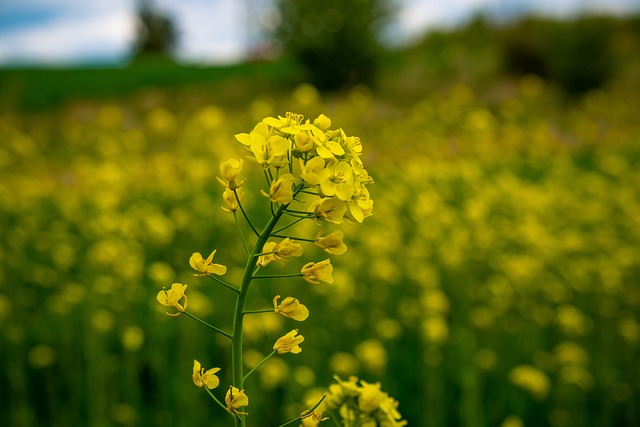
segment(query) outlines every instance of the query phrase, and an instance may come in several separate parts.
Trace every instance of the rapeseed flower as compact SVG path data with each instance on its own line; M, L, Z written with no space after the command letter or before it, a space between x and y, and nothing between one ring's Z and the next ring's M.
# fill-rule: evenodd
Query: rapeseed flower
M226 406L228 411L235 414L240 415L248 415L248 413L239 411L238 409L248 405L249 401L248 397L244 391L245 390L241 390L231 385L226 394L225 399Z
M246 182L246 179L236 183L236 179L240 173L242 169L243 164L243 160L230 159L230 160L220 163L220 171L224 179L217 178L218 182L219 182L224 186L231 190L239 188ZM227 182L223 181L226 180Z
M360 411L369 413L375 411L387 396L388 395L380 390L381 386L380 382L372 384L362 380L360 380L361 386L360 393L358 397L358 407Z
M314 262L310 262L304 265L301 270L304 280L312 284L320 284L320 281L325 282L330 284L333 283L333 276L332 278L333 267L331 264L329 259L316 263Z
M342 223L344 216L347 211L346 203L334 197L329 198L321 198L316 200L309 206L308 211L314 213L318 225L321 221L325 221L337 224Z
M306 320L309 314L309 311L306 306L300 303L298 299L291 297L286 297L279 306L278 301L280 298L280 294L273 298L274 312L282 315L282 316L290 318L298 321L302 321Z
M205 386L209 389L215 389L219 384L219 378L215 374L220 371L220 368L212 368L205 371L201 366L200 362L194 359L192 379L194 383L197 387L201 388Z
M200 274L193 274L196 276L210 276L214 274L217 275L223 275L227 272L227 267L223 265L219 264L214 264L212 261L216 251L215 249L205 260L199 252L193 253L189 261L190 266L195 270L200 272Z
M168 291L164 289L157 293L157 298L158 302L165 306L174 308L179 312L175 313L166 313L167 315L172 316L176 316L185 311L188 303L187 297L185 293L187 286L180 283L173 283L171 287ZM184 297L184 306L180 305L180 300Z
M274 260L288 259L294 256L298 257L302 255L303 249L301 245L289 238L285 238L280 243L272 242L267 242L263 247L262 254L258 258L256 265L264 267Z
M344 254L347 250L347 246L343 242L344 233L340 230L336 230L324 237L321 237L325 230L321 230L315 237L315 245L317 246L329 254L338 255Z
M350 164L343 161L329 163L325 168L318 172L321 179L320 186L320 190L324 196L334 196L343 201L349 201L354 193L354 176L352 168Z
M276 350L278 354L290 353L297 354L303 350L298 345L304 341L304 337L301 335L297 335L298 331L296 328L277 340L273 347L273 350Z
M226 188L222 196L226 206L221 208L227 212L233 212L238 211L240 207L239 205L239 201L241 202L243 198L245 193L241 190L236 190L237 194L238 194L237 199L235 192L229 188Z
M271 201L275 203L284 204L290 204L293 200L293 184L295 179L292 174L286 173L279 177L277 180L272 182L268 196Z

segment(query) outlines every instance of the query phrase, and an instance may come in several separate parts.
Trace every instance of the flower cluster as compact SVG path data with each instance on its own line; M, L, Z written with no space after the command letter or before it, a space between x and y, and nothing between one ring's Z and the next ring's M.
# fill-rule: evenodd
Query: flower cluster
M346 382L335 376L337 384L333 384L329 387L328 394L324 403L325 409L332 412L337 411L340 417L349 425L376 425L382 427L400 427L408 424L397 410L398 402L381 389L380 383L369 383L352 375Z
M325 221L338 224L344 220L361 222L372 213L373 202L365 185L374 182L364 168L360 156L362 152L362 145L359 137L347 136L342 129L331 130L331 119L321 114L312 122L298 114L287 113L285 117L268 117L258 123L250 133L237 134L236 139L243 144L250 153L249 159L258 163L267 171L276 170L278 176L271 179L269 193L265 193L273 203L287 204L293 201L297 189L302 188L317 195L318 199L311 203L308 209L318 221Z
M227 274L227 266L212 262L218 250L213 250L206 259L198 251L192 254L188 262L196 276L208 277L235 293L237 300L232 333L227 332L198 318L187 310L186 284L174 283L170 290L161 290L156 297L160 303L176 310L171 316L186 315L231 340L232 348L231 384L222 403L211 391L221 383L217 375L221 368L204 369L198 361L194 360L192 378L195 385L206 390L215 402L235 418L236 425L245 426L245 408L250 403L245 388L245 381L271 357L288 353L299 354L305 338L294 329L276 340L269 354L245 375L242 360L243 320L246 315L271 312L301 323L309 317L309 309L295 297L275 295L272 308L246 310L247 295L254 279L298 278L314 285L333 283L333 267L330 259L305 262L295 274L262 274L274 262L287 262L304 254L303 243L311 244L330 255L341 255L347 251L343 231L335 230L327 234L322 229L312 238L294 236L295 225L302 220L310 220L319 225L324 222L339 224L344 221L361 222L372 213L373 202L365 185L374 182L364 168L359 156L362 151L361 141L356 137L348 137L342 129L330 130L331 120L322 114L312 122L297 114L287 113L286 117L266 117L249 133L235 135L250 153L248 158L262 167L267 186L259 192L269 200L271 215L261 227L257 227L243 207L245 178L241 178L244 161L233 159L222 162L217 180L224 188L222 196L224 210L234 216L247 257L242 281L238 286L227 283L220 276ZM392 421L395 414L389 400L380 392L380 402L366 403L366 413L384 414L387 407ZM324 419L317 409L319 403L300 415L299 419L305 423L318 422ZM238 218L243 218L253 234L251 241L245 234ZM362 396L374 396L367 387Z

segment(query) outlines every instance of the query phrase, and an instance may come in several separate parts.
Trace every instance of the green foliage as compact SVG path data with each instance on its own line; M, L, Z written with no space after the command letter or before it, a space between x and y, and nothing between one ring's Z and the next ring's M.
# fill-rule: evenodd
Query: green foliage
M302 66L310 82L322 90L335 90L347 88L359 83L373 86L382 53L379 37L381 30L389 18L388 0L332 0L324 1L320 4L311 0L280 0L279 5L281 23L277 30L276 36L281 42L286 54L293 56Z

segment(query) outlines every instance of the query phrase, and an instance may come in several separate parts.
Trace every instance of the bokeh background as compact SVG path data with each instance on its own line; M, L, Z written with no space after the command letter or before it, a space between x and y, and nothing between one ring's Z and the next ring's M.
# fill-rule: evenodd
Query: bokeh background
M190 379L194 357L207 367L220 366L222 384L229 383L229 345L186 317L168 318L154 296L175 281L189 284L189 309L211 323L230 330L232 295L212 282L194 277L187 262L192 252L218 250L216 260L229 266L228 281L238 281L244 260L232 217L222 211L221 188L215 181L220 161L244 155L233 134L249 131L262 118L294 111L313 118L323 112L348 134L362 137L366 168L373 177L374 215L361 225L342 225L349 252L333 259L335 284L313 287L298 281L270 281L257 287L249 302L253 308L268 307L274 294L297 296L312 312L301 326L274 315L248 318L246 330L247 367L269 353L275 339L296 326L306 338L301 354L272 358L248 384L250 425L272 426L296 415L339 374L377 382L400 402L399 410L411 426L521 427L640 426L640 54L640 15L634 2L418 2L359 1L203 2L84 2L92 7L58 10L51 1L34 1L0 5L0 426L219 426L229 420ZM260 175L247 164L247 210L258 219L263 213ZM319 229L310 223L296 232L314 235ZM322 257L309 246L304 262ZM108 7L125 4L124 19ZM300 268L294 261L281 267L286 272Z

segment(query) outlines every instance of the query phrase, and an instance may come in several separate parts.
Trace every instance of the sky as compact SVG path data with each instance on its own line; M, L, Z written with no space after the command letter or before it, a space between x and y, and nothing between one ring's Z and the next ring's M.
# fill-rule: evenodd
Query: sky
M136 30L136 0L0 0L0 65L25 64L61 65L89 63L121 63L129 57ZM273 16L272 0L151 0L157 8L173 17L180 36L177 52L178 60L189 63L217 64L237 62L245 57L249 44L256 39L258 23L266 17ZM395 0L399 6L393 30L389 33L397 45L408 41L429 30L451 27L464 22L482 9L494 16L517 16L529 11L551 17L564 17L592 11L621 15L640 12L640 0Z

